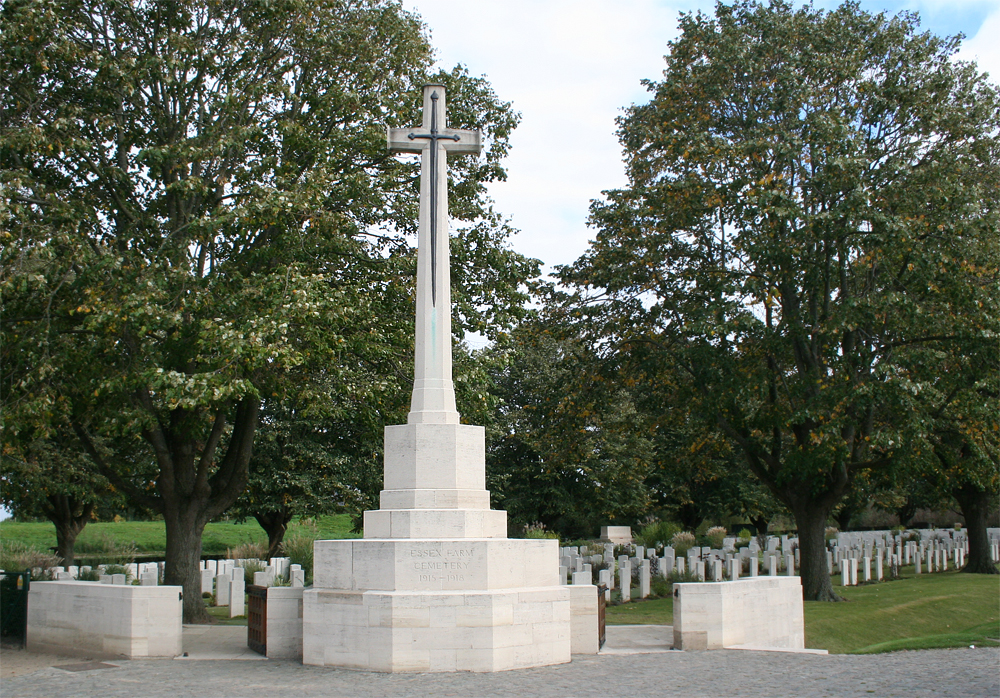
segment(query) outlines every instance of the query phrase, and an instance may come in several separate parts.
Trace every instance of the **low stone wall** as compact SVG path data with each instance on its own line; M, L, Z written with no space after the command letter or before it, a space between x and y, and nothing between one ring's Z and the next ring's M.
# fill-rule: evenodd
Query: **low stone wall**
M28 602L27 650L69 655L101 657L175 657L182 653L182 588L178 586L139 586L99 584L95 582L52 581L31 583Z
M674 586L673 628L675 649L696 650L731 648L800 650L804 648L803 598L800 577L767 576L712 583L681 583Z
M267 591L266 646L266 657L273 659L303 659L303 587L269 587Z

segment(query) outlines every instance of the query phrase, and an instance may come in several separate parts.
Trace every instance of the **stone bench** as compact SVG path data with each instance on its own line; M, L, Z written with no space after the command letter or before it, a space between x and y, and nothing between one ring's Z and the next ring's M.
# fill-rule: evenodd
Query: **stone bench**
M175 657L182 653L182 588L178 586L148 586L114 585L76 581L31 582L28 601L27 650L47 653L105 658Z

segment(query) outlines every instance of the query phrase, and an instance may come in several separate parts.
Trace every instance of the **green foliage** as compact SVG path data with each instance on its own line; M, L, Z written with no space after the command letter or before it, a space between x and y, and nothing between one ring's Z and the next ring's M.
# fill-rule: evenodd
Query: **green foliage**
M127 583L133 580L133 576L129 567L124 564L111 563L113 564L106 564L103 573L105 575L114 575L118 574L125 575Z
M95 566L85 571L81 569L76 576L76 580L81 581L90 581L95 582L100 580L100 572Z
M289 557L292 564L299 564L304 571L307 584L313 577L314 542L318 538L315 529L311 532L307 531L300 531L286 537L282 545L285 556Z
M672 410L671 425L693 422L725 438L740 455L728 463L749 470L796 519L802 548L804 592L809 600L834 597L823 567L823 526L858 475L941 454L952 463L965 445L974 463L985 464L995 439L996 395L1000 241L1000 102L996 88L971 64L951 60L959 41L921 33L914 15L871 15L849 2L830 12L779 1L718 4L714 15L682 14L680 36L670 43L663 80L648 83L652 99L629 109L619 124L630 184L592 205L592 222L600 230L590 251L561 276L578 288L579 306L592 322L595 343L618 348L631 375ZM934 383L935 356L959 377L974 362L978 373ZM981 480L996 472L994 468L957 466ZM948 429L935 421L930 403L950 413Z
M267 566L267 562L257 559L248 558L243 560L244 579L246 585L254 585L255 575L258 572L263 572Z
M720 526L713 526L706 531L705 538L709 546L715 549L722 549L724 543L724 539L727 535L727 528Z
M546 530L544 524L536 523L525 528L523 537L527 539L554 539L558 540L560 537L558 533Z
M669 545L674 538L681 530L680 525L673 522L663 521L655 521L644 526L635 538L636 542L644 546L652 548L659 546Z
M649 500L645 482L649 454L648 441L636 424L640 418L628 386L617 385L601 372L599 357L576 337L559 335L559 318L533 318L521 324L511 335L484 352L499 405L488 436L487 481L495 507L507 509L510 522L517 527L539 522L566 538L592 538L602 524L633 520L646 510Z

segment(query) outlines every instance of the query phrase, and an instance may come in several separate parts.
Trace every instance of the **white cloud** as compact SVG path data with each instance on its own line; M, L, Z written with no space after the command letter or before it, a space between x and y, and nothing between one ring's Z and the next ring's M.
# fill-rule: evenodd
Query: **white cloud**
M993 82L1000 83L1000 6L992 12L988 15L976 34L963 42L958 57L965 60L977 60L980 71L988 73Z
M513 242L518 250L552 265L571 262L583 253L594 234L585 227L589 201L603 190L626 184L614 123L622 108L646 98L640 79L660 77L667 40L676 35L677 9L651 0L482 0L472 3L455 0L411 0L406 6L417 11L429 26L440 64L446 68L463 62L473 75L486 75L501 99L510 101L523 118L512 138L512 148L507 164L509 180L490 187L499 209L522 231Z

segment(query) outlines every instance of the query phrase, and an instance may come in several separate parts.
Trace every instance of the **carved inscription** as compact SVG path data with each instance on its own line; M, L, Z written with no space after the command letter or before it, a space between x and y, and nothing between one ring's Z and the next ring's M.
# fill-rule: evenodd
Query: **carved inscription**
M465 581L475 557L474 550L467 548L451 548L445 549L426 548L409 550L414 571L416 571L420 582L458 582Z

